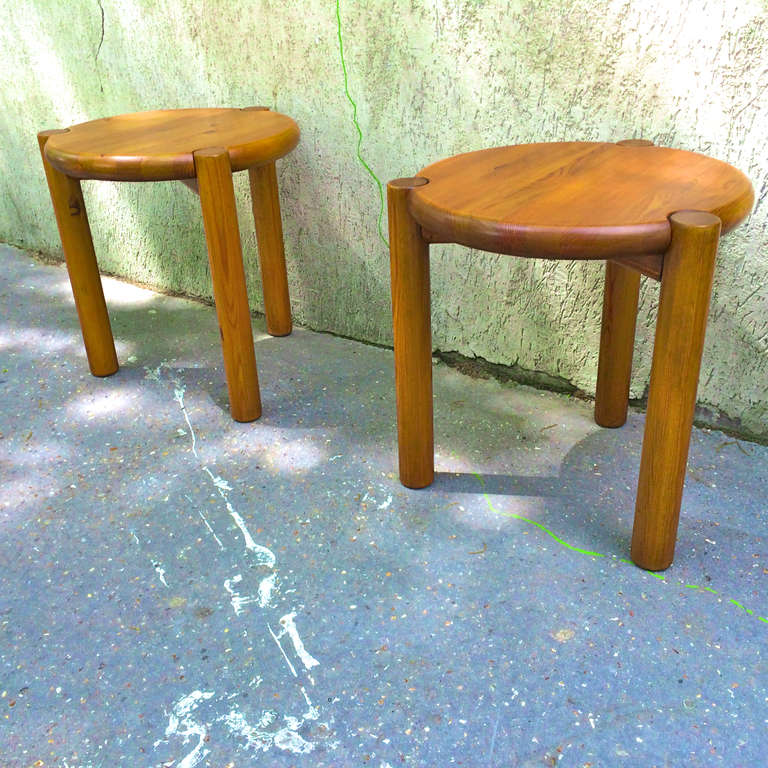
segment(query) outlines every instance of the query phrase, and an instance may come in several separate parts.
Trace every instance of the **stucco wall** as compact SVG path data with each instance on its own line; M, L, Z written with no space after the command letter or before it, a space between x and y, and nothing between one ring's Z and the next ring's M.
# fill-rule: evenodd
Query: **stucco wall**
M699 402L740 422L745 431L768 437L768 96L768 8L762 0L537 0L340 0L340 14L349 89L363 136L360 153L379 180L408 176L435 159L484 146L542 140L648 138L660 144L705 152L736 165L752 178L758 201L750 219L722 242L699 391ZM341 65L335 0L288 1L108 0L1 2L0 52L4 83L0 96L3 143L0 153L0 240L55 254L60 247L36 147L35 132L105 115L151 108L264 104L295 117L303 131L300 147L279 165L285 236L295 320L311 327L388 345L391 339L387 248L377 230L380 202L378 185L357 157L358 136ZM433 248L434 347L556 375L591 393L595 386L603 267L596 264L525 261L440 245ZM120 185L87 181L84 186L100 264L105 270L162 287L209 297L210 284L197 199L180 184ZM658 286L648 281L641 294L632 395L641 396L647 384ZM241 226L253 307L261 308L259 277L244 178L239 179Z

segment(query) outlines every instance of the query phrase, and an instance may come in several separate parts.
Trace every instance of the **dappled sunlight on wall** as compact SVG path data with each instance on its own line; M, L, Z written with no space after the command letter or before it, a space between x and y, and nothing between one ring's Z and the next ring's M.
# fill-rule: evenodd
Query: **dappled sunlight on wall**
M40 92L51 106L50 125L44 128L53 128L84 121L90 119L77 94L62 57L58 52L55 38L49 34L50 26L43 13L36 13L32 7L31 12L27 17L24 24L15 25L13 29L16 37L15 43L22 47L28 69L20 75L30 78L29 86Z

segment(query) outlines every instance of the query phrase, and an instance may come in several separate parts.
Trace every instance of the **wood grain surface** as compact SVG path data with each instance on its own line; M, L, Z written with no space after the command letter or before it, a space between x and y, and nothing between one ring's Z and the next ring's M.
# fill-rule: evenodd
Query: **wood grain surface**
M699 376L721 221L706 212L686 211L671 216L673 235L671 247L666 254L662 277L645 427L639 475L631 552L632 560L641 567L651 570L664 570L673 560Z
M217 108L149 111L104 118L76 125L50 137L45 149L47 161L56 169L74 178L134 181L151 181L195 178L194 151L212 146L223 146L227 151L233 172L270 162L290 152L299 142L299 127L290 117L262 108L232 109Z
M430 241L445 240L492 252L549 258L594 259L664 253L672 237L668 217L676 211L696 209L719 216L725 233L747 216L753 201L752 185L743 173L723 162L691 152L637 143L624 144L573 142L501 147L463 154L429 165L417 174L430 180L410 196L410 211L428 233Z
M91 373L96 376L108 376L118 371L118 361L102 286L80 181L60 173L47 162L45 148L52 138L62 135L57 129L38 133L38 142L59 231L72 290Z
M215 303L221 336L222 349L232 417L239 422L253 421L261 416L261 404L242 254L232 175L226 150L221 146L196 151L194 157L199 185L200 200L209 258Z
M594 415L596 423L601 426L615 428L624 425L627 417L636 322L640 283L640 272L615 262L607 261L605 268L605 282L599 360L596 387Z
M400 481L407 487L422 488L432 484L434 477L434 451L432 385L432 358L429 247L421 235L420 228L408 212L408 198L427 181L419 178L405 178L391 181L387 184L395 369Z
M283 336L292 333L292 323L289 290L286 267L278 186L275 163L271 162L264 165L249 169L249 175L253 214L258 245L258 254L261 272L266 321L268 333L274 336Z

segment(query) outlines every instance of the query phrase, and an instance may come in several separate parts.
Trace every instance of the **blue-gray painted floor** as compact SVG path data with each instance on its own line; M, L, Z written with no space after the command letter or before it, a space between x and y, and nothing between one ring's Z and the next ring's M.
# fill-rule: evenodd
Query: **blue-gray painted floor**
M694 432L675 563L660 579L627 563L643 416L634 412L622 430L598 429L588 403L519 386L468 378L442 365L435 366L437 481L429 490L407 491L396 478L392 352L300 329L287 338L269 338L254 320L263 406L262 419L244 426L229 419L215 315L209 307L104 280L122 369L106 380L89 376L65 271L3 246L0 282L0 458L0 765L5 767L239 766L765 766L768 741L768 558L766 552L768 448L698 429Z

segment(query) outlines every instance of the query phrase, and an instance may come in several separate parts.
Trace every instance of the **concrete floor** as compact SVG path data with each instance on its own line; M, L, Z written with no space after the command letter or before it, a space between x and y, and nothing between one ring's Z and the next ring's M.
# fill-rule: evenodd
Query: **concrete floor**
M742 766L765 765L768 746L768 560L765 541L768 448L698 429L694 432L675 565L659 577L627 563L643 416L634 412L622 430L597 429L585 402L520 386L470 379L442 365L435 366L437 481L426 491L407 491L396 478L392 352L298 329L291 337L273 339L254 321L264 415L246 426L229 419L215 314L209 307L104 280L122 369L106 380L89 376L64 268L39 264L22 252L2 247L0 285L0 451L3 493L0 507L0 763L3 767L222 766Z

